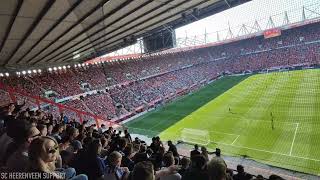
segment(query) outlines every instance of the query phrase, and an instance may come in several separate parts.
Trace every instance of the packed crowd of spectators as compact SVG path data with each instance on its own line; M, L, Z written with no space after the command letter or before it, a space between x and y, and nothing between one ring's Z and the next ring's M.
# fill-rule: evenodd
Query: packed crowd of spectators
M3 90L0 90L0 107L1 107L11 102L10 98L9 93Z
M274 38L266 39L262 36L255 37L226 44L187 51L152 56L111 63L77 67L69 69L61 69L56 71L44 72L40 74L32 76L28 74L20 77L14 76L0 78L0 81L18 90L24 91L32 95L43 95L45 91L51 90L57 93L57 99L79 94L88 90L81 87L83 83L89 83L91 90L100 88L111 87L107 93L93 95L80 100L68 101L66 104L84 111L90 111L100 116L106 117L109 119L127 112L133 112L137 107L145 106L156 100L173 94L173 98L177 96L177 92L182 89L191 87L195 88L199 87L199 82L203 81L207 82L215 78L224 73L241 73L245 71L259 71L279 67L287 67L301 65L306 66L320 64L320 36L318 32L320 29L320 24L314 24L282 31L282 35ZM119 107L122 107L121 113L117 112ZM0 96L7 95L2 93Z
M113 100L110 96L109 94L99 94L101 95L90 96L86 97L82 100L93 113L99 116L104 117L107 119L111 119L115 117L117 112L116 113L116 108L113 102Z
M127 129L115 129L103 125L99 128L89 125L85 122L83 124L65 119L63 114L58 118L54 118L52 114L40 110L32 111L23 104L12 103L0 108L0 141L1 145L0 150L0 171L2 174L11 172L18 173L27 172L30 176L27 174L19 174L19 179L29 179L36 178L43 179L98 180L102 179L107 180L214 180L239 180L264 179L261 175L255 176L245 172L243 166L238 165L237 170L228 169L227 165L221 156L220 150L214 157L210 158L209 153L205 147L200 148L196 145L190 153L190 157L180 156L178 149L170 140L167 145L163 143L159 137L154 137L151 144L146 144L146 142L138 138L133 139ZM281 180L282 178L276 175L272 175L268 179Z
M11 101L8 93L1 90L0 95L1 106L0 111L0 158L1 172L36 172L49 175L51 179L74 179L137 180L222 180L233 179L237 180L256 179L265 179L261 176L254 176L245 172L243 166L239 165L235 172L229 169L223 159L218 155L210 159L208 153L204 147L199 150L197 145L188 158L180 156L176 146L169 141L167 145L161 142L160 137L154 137L150 145L139 139L132 139L127 129L116 130L111 127L102 126L97 128L92 117L82 115L83 124L79 123L79 114L66 109L62 115L60 110L52 106L43 106L41 110L33 110L38 106L37 102L29 100L22 96L15 98L20 102L24 101L23 106L16 103L7 104ZM58 94L56 98L60 98L76 95L86 91L81 85L88 82L90 90L109 87L103 92L64 102L65 105L70 106L82 111L89 111L97 115L109 119L134 110L138 107L147 105L153 101L172 95L176 97L181 89L200 86L199 82L207 82L224 73L240 73L246 71L259 71L272 68L296 66L307 66L320 64L319 23L298 28L283 31L281 36L270 39L256 37L223 45L170 54L158 55L120 62L87 66L40 73L36 75L2 77L0 82L21 91L36 96L43 96L44 92L51 90ZM278 176L272 175L268 179L283 179Z

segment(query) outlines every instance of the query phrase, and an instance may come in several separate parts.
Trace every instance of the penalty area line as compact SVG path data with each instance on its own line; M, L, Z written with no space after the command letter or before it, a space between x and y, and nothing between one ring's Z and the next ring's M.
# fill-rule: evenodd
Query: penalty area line
M236 142L240 135L239 134L231 144L232 145Z
M293 147L295 140L298 128L299 128L299 123L296 123L296 126L294 135L291 146L289 154L291 157L292 153Z
M218 134L222 134L234 136L241 136L237 134L227 133L216 131L207 131L210 132Z
M263 152L273 154L284 156L300 159L308 160L318 162L320 162L320 159L316 159L304 157L292 155L290 155L282 153L271 151L261 149L253 148L242 146L241 146L230 144L219 142L213 142L213 143L225 145L226 146L230 146L242 149L246 149L250 150Z

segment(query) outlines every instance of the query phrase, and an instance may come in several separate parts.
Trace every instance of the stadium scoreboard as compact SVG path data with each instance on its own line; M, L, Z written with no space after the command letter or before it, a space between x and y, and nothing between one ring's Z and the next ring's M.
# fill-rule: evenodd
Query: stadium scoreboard
M272 28L274 29L269 29L265 31L264 32L264 38L266 39L276 37L281 35L281 29L277 28Z

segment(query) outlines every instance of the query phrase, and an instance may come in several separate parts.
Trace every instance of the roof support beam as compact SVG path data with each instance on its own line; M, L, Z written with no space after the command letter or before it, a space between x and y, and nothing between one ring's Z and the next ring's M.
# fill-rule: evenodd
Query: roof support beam
M97 20L89 26L78 33L72 37L67 41L62 44L45 55L46 56L48 56L59 49L65 45L78 37L82 34L83 34L101 22L123 8L132 2L133 2L132 0L128 0L126 1L116 8L112 10ZM31 60L31 59L27 61L30 62Z
M130 11L119 18L101 28L86 37L89 38L104 30L109 26L111 26L117 22L125 18L131 14L142 8L148 4L152 2L153 2L153 0L149 0L144 3ZM130 23L140 18L146 14L147 14L163 6L168 3L173 1L174 0L170 0L151 10L150 10L142 15L140 15L131 21ZM109 33L104 33L103 35L95 39L84 45L85 46L86 46L95 42L98 40L99 40L108 34L111 34ZM63 50L66 51L67 51L74 47L83 42L84 39L76 43L72 46L66 49ZM44 61L45 62L47 62L54 58L58 57L57 56L53 56L53 57ZM82 45L81 47L77 49L81 49ZM69 54L71 54L70 52Z
M24 53L24 55L20 57L16 63L17 63L21 62L24 57L32 51L32 49L33 49L44 39L45 39L46 36L55 28L71 13L83 0L77 0L61 17L53 24L43 36L39 38L37 42L33 45L32 46L29 50Z
M143 33L136 35L137 33L145 31L144 29L146 29L150 27L155 25L156 23L152 24L147 27L145 27L139 31L137 31L124 37L120 38L117 39L107 44L102 46L100 49L100 51L107 47L108 46L124 38L130 37L133 34L135 34L137 38L142 37L149 36L150 32L160 31L161 30L159 27L153 28L153 29ZM219 12L223 10L228 8L228 7L223 1L219 1L219 2L214 3L214 5L218 11ZM247 2L252 0L239 0L234 3L230 3L231 7L233 7L242 3ZM186 9L185 10L187 11L192 9L200 5L209 1L211 0L205 0L205 1L197 3L197 4L193 6ZM178 27L182 27L177 25L175 22L177 20L174 20L174 21L167 23L169 26ZM180 12L181 13L176 13L176 14L161 20L163 21L173 17L176 15L178 15L182 13ZM117 36L119 34L117 34L113 36ZM69 61L73 60L71 59L67 60ZM158 23L161 22L161 21L158 21ZM202 8L202 10L206 8ZM108 38L106 41L109 40ZM199 16L202 17L202 15ZM182 21L177 21L180 22ZM131 28L127 29L128 30ZM110 39L112 39L111 37ZM98 52L99 54L99 51Z
M32 24L22 38L19 43L16 47L12 52L9 57L5 60L4 65L8 63L9 61L19 49L23 44L25 41L33 31L41 20L52 6L55 2L55 0L48 0L44 7L40 12L36 18L33 22Z
M116 34L115 36L119 35L135 27L145 23L157 17L166 13L170 10L182 5L183 4L187 3L187 1L184 1L177 4L157 14L152 17L149 18L144 21L137 24L135 24L129 28ZM171 0L172 1L168 1L162 4L161 5L151 9L148 11L140 15L134 19L129 23L130 24L150 13L157 9L158 9L163 6L168 4L173 1ZM92 41L90 43L95 42L108 35L128 25L128 24L124 24L122 25L116 29L113 30L109 32L104 34L104 35L99 37ZM86 44L80 47L76 50L74 51L78 51L89 44ZM105 41L101 42L100 42L94 45L95 46L104 42ZM80 51L83 52L87 50L91 48L85 48L87 49ZM104 41L110 40L112 37L108 38Z
M107 44L102 46L101 48L100 46L100 52L104 48L124 38L130 37L132 34L136 34L140 32L146 31L146 30L143 29L147 29L166 20L178 15L182 13L181 12L177 12L179 13L176 13L158 21L151 24L146 27L145 27L142 29L140 29L133 33L121 38L119 38ZM185 9L185 11L191 10L192 9L200 5L209 1L210 0L204 0L206 1L202 1L192 6ZM143 32L145 33L139 35L138 37L144 37L144 36L149 34L150 31L153 31L158 29L160 27L156 27L156 28L149 30L147 32Z
M45 57L50 55L70 42L80 36L80 35L85 33L92 28L104 20L108 18L112 15L118 11L119 11L126 6L133 2L132 0L128 0L126 1L116 8L104 15L100 18L97 20L92 24L78 33L72 37L67 41L62 44L45 55ZM151 3L151 1L146 1L149 3ZM85 37L88 39L90 36ZM93 32L93 34L91 36L95 34ZM105 26L104 28L101 29L105 29ZM32 60L28 61L29 62ZM34 64L33 62L32 64ZM41 58L40 59L41 61Z
M129 28L116 34L112 37L106 39L106 40L95 45L93 46L96 46L105 42L113 38L114 37L118 36L135 27L145 23L150 20L164 13L165 13L171 9L177 8L179 6L187 2L185 1L184 1L180 3L175 5L176 6L171 7L164 11L144 21L129 27ZM142 29L139 29L135 32L124 37L119 38L107 44L103 45L100 49L104 48L111 44L116 42L122 39L129 37L134 34L138 33L142 31L146 31L143 29L146 29L164 21L180 14L181 14L182 11L181 11L177 13L176 13L158 21L153 23ZM206 1L202 1L184 10L189 10L202 4L209 1L210 0L204 0ZM68 61L73 60L68 58L72 58L72 56L68 56L61 60L62 61L69 59ZM84 52L90 49L90 47L78 52L80 53ZM55 60L54 62L56 62Z
M228 1L229 0L225 0L225 2L228 6L230 9L231 6Z
M63 32L56 38L52 41L45 47L40 50L40 51L30 58L29 58L27 62L29 62L36 57L42 53L42 51L43 51L49 47L56 42L67 33L72 30L72 29L78 25L84 20L97 10L110 0L102 0L101 2L92 9L79 19L78 20L78 21L66 30Z
M7 39L12 28L14 22L18 14L23 3L23 0L18 0L16 8L15 8L9 23L6 30L4 37L0 45L0 53Z

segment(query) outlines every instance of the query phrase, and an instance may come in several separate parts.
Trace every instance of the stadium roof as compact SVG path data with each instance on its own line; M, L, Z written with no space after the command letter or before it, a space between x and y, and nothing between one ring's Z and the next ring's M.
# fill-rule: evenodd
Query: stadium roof
M175 28L245 2L250 0L24 0L23 0L0 0L0 68L18 69L33 66L42 66L50 64L59 64L83 61L115 50L133 43L134 39L149 35L153 32L166 28Z

